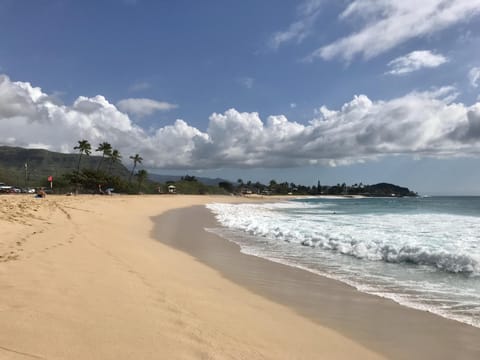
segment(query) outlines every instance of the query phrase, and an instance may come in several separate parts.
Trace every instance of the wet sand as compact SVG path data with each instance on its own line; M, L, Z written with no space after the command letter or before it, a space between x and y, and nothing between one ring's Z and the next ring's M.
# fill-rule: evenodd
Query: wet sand
M155 219L154 236L166 244L194 256L199 261L216 270L227 279L244 287L252 292L291 309L307 319L338 332L391 359L480 359L480 329L425 312L408 308L386 299L358 292L353 288L342 283L301 270L241 253L237 245L204 230L204 228L219 226L209 211L203 206L170 211ZM296 329L285 324L289 332L296 333Z

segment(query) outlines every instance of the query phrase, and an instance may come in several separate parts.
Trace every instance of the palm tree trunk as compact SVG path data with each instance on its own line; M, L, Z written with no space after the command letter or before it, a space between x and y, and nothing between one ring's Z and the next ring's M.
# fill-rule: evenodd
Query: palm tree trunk
M134 173L135 167L136 169L136 164L134 164L134 165L131 172L129 179L129 183L131 183L131 180Z
M82 152L80 152L77 167L77 171L75 183L75 190L74 188L75 194L77 194L78 190L78 180L80 168L81 159L82 155Z
M104 158L104 154L103 154L97 166L97 170L96 171L98 172L102 163Z
M77 166L77 173L79 173L80 169L81 158L82 156L82 152L80 152Z

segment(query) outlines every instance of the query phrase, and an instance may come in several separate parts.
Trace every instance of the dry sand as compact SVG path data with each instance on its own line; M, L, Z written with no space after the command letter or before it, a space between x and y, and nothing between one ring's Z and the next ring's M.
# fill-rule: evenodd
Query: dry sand
M49 196L45 199L36 199L30 196L0 196L0 359L375 359L381 356L336 331L309 320L296 312L226 278L220 273L185 253L154 240L154 216L175 208L192 206L214 201L239 201L231 197L177 196L100 197L96 196L62 197ZM189 221L187 217L180 226L189 227ZM157 229L157 233L162 238L162 231Z

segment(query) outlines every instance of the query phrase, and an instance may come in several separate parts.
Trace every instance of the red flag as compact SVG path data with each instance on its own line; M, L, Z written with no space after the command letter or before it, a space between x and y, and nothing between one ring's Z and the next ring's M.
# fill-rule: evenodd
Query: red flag
M49 176L48 179L49 182L53 182L53 176Z

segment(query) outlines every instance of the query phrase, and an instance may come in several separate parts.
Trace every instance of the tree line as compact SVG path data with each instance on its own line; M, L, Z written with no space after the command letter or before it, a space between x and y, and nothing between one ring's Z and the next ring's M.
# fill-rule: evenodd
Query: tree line
M54 191L59 193L72 192L96 193L112 189L119 193L167 193L169 185L175 185L177 193L192 194L252 194L275 195L343 195L388 196L415 196L416 194L408 189L391 184L383 183L372 185L365 185L361 182L351 185L344 183L331 186L321 185L319 180L316 186L307 186L290 182L278 182L273 179L266 184L239 179L235 182L224 180L214 185L207 185L198 180L195 176L185 175L180 180L168 181L164 184L152 181L155 177L149 178L148 172L143 169L136 171L138 166L144 161L140 154L129 155L132 165L129 170L121 164L122 154L108 142L101 142L95 150L87 139L79 140L73 148L78 154L77 160L74 155L69 156L67 161L56 153L36 154L36 169L42 169L42 173L58 174L55 178ZM7 162L14 164L25 164L25 187L28 191L27 176L27 167L28 155L15 156L19 150L11 149ZM101 153L98 158L87 160L87 166L83 166L85 157L89 157L93 151ZM43 174L40 182L37 175L37 186L50 186ZM46 159L50 158L57 155L53 163L47 161L47 166L42 167ZM17 186L20 182L21 175L17 174Z
M78 144L73 149L78 151L78 160L76 170L63 175L63 179L70 185L74 187L75 192L81 191L86 192L103 192L108 189L114 189L117 191L129 193L137 193L144 190L144 184L148 177L148 173L144 168L135 172L138 164L142 164L143 159L138 153L129 157L133 163L128 179L126 180L120 176L113 174L112 170L116 164L121 162L122 156L118 149L114 149L110 143L106 142L101 142L94 151L102 153L95 169L81 168L82 156L90 156L92 152L92 146L88 140L78 140ZM136 178L136 184L131 183L133 178Z
M404 187L386 183L380 183L372 185L364 185L362 182L349 185L345 183L333 185L321 185L320 181L317 182L317 185L307 186L290 182L283 182L279 183L273 179L267 184L249 181L245 182L239 178L236 183L225 181L219 183L219 186L231 193L245 194L280 195L351 195L374 196L393 196L397 197L410 196L417 196L418 194Z

